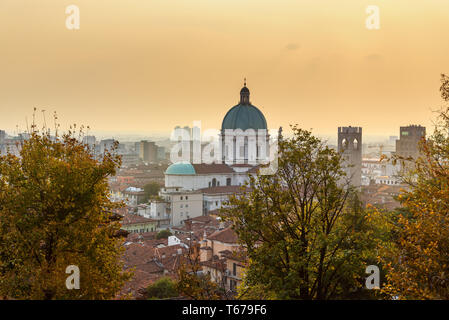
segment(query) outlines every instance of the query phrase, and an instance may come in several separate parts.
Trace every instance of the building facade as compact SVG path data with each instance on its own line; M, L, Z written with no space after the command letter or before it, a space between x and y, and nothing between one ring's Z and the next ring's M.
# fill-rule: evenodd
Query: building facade
M346 178L350 180L350 184L354 187L361 187L362 161L362 127L350 127L338 127L338 150L342 155L342 165L346 173Z
M404 127L400 127L400 138L396 142L396 155L401 157L408 158L410 157L414 159L418 158L420 154L419 147L419 143L426 135L426 128L422 126L418 125L411 125Z
M139 158L143 161L147 163L157 162L158 158L158 148L155 142L144 140L140 142L139 149Z

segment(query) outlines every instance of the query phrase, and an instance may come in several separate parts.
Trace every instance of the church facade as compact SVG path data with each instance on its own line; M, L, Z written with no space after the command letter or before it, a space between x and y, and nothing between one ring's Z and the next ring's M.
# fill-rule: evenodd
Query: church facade
M160 196L165 202L165 216L170 217L170 226L180 226L183 220L203 215L212 214L223 205L230 195L240 191L242 186L249 180L249 175L256 174L259 167L258 164L269 157L269 138L266 119L261 111L250 103L250 93L245 81L244 87L240 90L240 102L230 109L224 117L219 137L222 158L223 162L208 164L204 163L196 164L184 161L171 164L165 172L165 188L160 192ZM202 206L198 205L198 195L202 197ZM190 203L191 199L195 199L196 203Z

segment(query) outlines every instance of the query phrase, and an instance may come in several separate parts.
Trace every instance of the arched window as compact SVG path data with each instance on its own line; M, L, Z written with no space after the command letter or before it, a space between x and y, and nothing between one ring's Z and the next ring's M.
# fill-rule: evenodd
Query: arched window
M214 177L212 180L212 187L215 187L217 183L216 179Z
M345 149L347 148L348 144L347 138L346 140L345 138L343 139L341 145L342 143L342 148Z
M357 139L355 139L354 138L353 143L354 150L358 150L358 144L359 144Z

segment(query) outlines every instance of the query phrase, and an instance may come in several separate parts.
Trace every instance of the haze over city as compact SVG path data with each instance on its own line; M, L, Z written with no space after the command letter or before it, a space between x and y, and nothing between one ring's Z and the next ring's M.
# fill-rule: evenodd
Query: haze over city
M177 125L192 125L194 120L201 120L204 128L219 128L226 111L238 102L238 93L246 76L251 93L251 102L265 114L269 128L287 127L293 122L318 134L336 136L337 126L354 125L363 127L365 137L398 135L400 125L419 124L431 128L432 110L440 108L439 75L449 68L447 57L449 45L444 39L449 26L449 1L380 1L380 30L368 30L365 25L367 1L236 1L187 1L77 1L81 15L80 31L66 30L64 9L71 1L42 0L38 2L22 0L1 0L0 7L2 56L0 60L1 110L0 127L13 133L16 128L25 129L25 117L31 118L33 108L45 109L48 118L56 111L62 126L66 127L71 123L90 125L94 133L104 132L104 136L132 134L144 135L167 134Z
M358 301L387 301L385 305L413 310L413 304L401 304L399 300L449 300L449 44L446 36L449 29L449 0L107 0L0 0L0 308L11 305L13 314L32 308L17 308L17 300L113 300L106 305L96 304L97 318L105 318L106 310L122 320L134 318L141 307L143 315L171 319L198 318L281 319L281 313L304 315L309 302L313 313L341 311L345 320ZM86 317L86 307L65 308ZM335 303L318 306L324 300L345 300L343 304ZM373 312L387 314L377 302ZM125 300L145 300L128 305Z

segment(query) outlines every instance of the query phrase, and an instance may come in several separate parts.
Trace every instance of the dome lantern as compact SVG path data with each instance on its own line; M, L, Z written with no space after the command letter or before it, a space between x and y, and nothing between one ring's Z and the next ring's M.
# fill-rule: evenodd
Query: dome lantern
M241 89L240 94L240 104L249 105L250 103L249 98L250 94L249 90L246 85L246 77L244 80L244 87Z
M234 130L236 129L240 129L244 131L248 129L252 129L256 130L261 129L267 129L267 125L266 120L262 112L256 107L251 104L249 98L250 92L246 85L246 77L245 79L244 86L240 92L240 100L239 104L231 108L226 114L223 120L222 125L222 130L230 129Z

